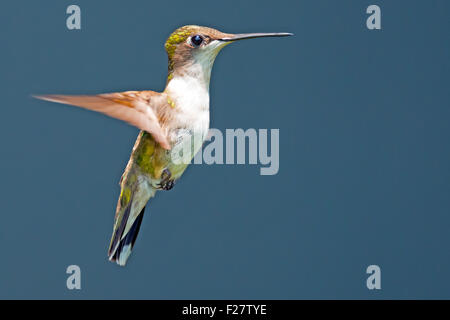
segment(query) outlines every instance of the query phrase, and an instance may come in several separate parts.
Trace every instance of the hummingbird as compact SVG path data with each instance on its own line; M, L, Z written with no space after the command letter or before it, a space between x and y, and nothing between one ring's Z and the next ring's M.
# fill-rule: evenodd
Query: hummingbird
M121 189L116 209L112 235L108 251L109 260L121 266L125 265L130 255L141 225L145 208L149 199L153 197L158 190L170 190L181 176L194 156L201 148L201 144L191 144L196 139L205 140L209 129L209 87L212 67L218 53L227 45L240 40L263 37L281 37L294 35L290 33L250 33L236 34L224 33L212 28L193 25L188 25L176 29L165 42L165 47L168 57L168 74L165 89L161 92L147 90L118 92L93 95L40 95L35 97L42 100L71 105L99 112L124 121L140 129L129 160L119 183ZM187 144L192 152L189 161L175 161L171 150Z

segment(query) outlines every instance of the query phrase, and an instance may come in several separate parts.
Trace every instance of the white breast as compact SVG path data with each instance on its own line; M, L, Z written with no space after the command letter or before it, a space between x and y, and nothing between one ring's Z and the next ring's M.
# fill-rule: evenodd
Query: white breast
M201 134L206 137L209 127L209 84L206 84L197 77L188 74L186 75L174 77L169 83L165 91L173 103L174 111L174 121L170 126L174 128L183 128L191 130L197 134Z

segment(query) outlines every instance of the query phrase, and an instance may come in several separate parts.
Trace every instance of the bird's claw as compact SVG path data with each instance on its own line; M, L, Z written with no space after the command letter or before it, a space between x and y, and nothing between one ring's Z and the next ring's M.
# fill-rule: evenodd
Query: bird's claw
M171 179L171 174L170 170L166 168L166 169L163 170L161 176L161 180L159 184L159 187L163 190L171 190L173 187L175 183L175 180Z

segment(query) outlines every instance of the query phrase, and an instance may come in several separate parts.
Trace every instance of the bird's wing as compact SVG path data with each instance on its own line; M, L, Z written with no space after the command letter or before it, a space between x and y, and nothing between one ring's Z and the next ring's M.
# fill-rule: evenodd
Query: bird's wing
M77 106L91 110L103 113L109 116L125 121L142 130L149 132L162 147L169 150L170 146L165 132L162 128L159 122L156 114L149 104L151 97L158 93L149 91L127 91L127 92L103 94L97 95L45 95L35 96L36 98L48 101Z

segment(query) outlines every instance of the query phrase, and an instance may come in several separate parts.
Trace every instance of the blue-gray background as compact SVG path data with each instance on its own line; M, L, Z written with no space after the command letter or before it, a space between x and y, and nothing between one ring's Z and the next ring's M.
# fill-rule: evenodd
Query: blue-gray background
M0 298L238 298L450 298L450 234L450 170L449 23L450 1L80 1L8 1L2 4L0 15L1 161ZM39 93L87 94L138 89L163 90L168 65L163 43L172 30L184 24L208 25L227 32L294 31L295 37L279 39L262 39L232 44L223 50L216 61L211 82L211 126L217 128L280 128L280 174L260 177L258 166L192 166L171 192L159 192L148 207L132 257L125 269L108 262L106 256L119 189L118 182L127 161L138 130L119 121L82 109L34 100L29 95ZM366 9L371 3L382 6L382 31L370 31L365 27ZM382 270L382 291L369 291L366 287L366 266L377 263ZM65 27L67 5L78 4L82 11L82 31L70 31ZM82 291L69 291L66 287L66 266L78 264L82 271Z

